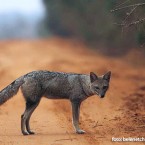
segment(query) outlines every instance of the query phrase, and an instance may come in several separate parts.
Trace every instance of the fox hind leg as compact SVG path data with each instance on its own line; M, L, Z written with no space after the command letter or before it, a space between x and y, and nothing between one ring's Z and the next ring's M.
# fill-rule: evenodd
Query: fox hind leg
M37 107L39 103L40 102L36 103L35 106L34 104L28 113L28 116L26 120L26 129L29 134L33 134L35 133L31 131L29 123L30 119L31 116L34 111Z
M25 111L23 115L21 115L21 130L23 135L28 135L28 132L25 131L25 122L24 117Z
M35 133L30 130L29 121L32 114L38 105L40 101L36 102L27 101L26 103L26 107L25 111L21 117L21 130L23 134L24 135L33 134ZM26 128L26 132L25 130Z

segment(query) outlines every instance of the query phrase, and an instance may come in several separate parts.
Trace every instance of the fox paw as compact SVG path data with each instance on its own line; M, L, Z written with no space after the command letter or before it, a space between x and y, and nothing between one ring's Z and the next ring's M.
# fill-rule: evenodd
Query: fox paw
M22 132L24 136L25 135L29 135L30 134L26 132Z
M84 134L85 132L86 131L80 129L75 132L79 134Z
M32 131L28 131L29 134L32 135L36 133Z

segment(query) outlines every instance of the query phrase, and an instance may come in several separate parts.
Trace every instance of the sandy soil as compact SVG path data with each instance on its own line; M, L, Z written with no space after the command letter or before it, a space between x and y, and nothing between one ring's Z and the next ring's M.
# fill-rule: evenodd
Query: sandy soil
M121 143L117 142L115 143L111 141L112 137L145 137L145 98L145 67L138 67L138 64L132 65L129 61L129 59L113 58L101 55L98 53L88 49L77 41L65 40L57 38L52 38L54 39L31 41L6 41L0 42L0 89L2 89L18 77L33 70L45 70L69 72L86 73L93 71L100 75L104 73L108 70L112 70L112 76L110 89L104 99L101 99L97 96L93 96L83 102L81 108L80 127L86 131L86 134L82 135L75 134L71 122L71 109L69 101L65 100L54 100L42 99L40 104L34 113L31 119L31 127L36 133L35 135L27 136L22 136L20 129L20 117L24 110L25 106L24 100L20 91L17 95L0 107L0 145L68 145L99 145L126 144L124 145L133 144L145 144L142 142L127 142Z

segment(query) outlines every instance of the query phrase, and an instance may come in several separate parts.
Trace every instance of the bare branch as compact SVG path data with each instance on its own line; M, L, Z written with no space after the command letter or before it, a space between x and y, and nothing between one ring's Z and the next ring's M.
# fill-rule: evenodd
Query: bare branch
M145 18L141 18L143 19L139 19L138 21L134 21L128 24L120 23L121 24L117 23L113 23L116 25L121 26L125 28L135 25L140 24L138 23L143 23L145 20Z
M145 18L141 18L143 19L139 19L138 21L134 21L134 22L128 24L127 27L129 27L133 25L138 25L136 24L143 23L145 20Z
M127 17L122 21L125 22L130 15L134 12L137 7L136 5L128 14L127 12Z
M132 7L136 7L145 5L145 3L139 3L130 5L122 7L121 7L111 10L111 12L113 12L124 9Z
M126 0L125 2L121 3L117 6L115 7L117 8L125 4L129 1L131 0Z
M121 26L125 26L125 24L123 23L112 23L115 25Z

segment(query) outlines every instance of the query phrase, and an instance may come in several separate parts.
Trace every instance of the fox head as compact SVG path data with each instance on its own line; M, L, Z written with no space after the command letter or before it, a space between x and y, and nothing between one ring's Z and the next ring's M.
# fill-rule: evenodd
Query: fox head
M109 86L110 79L111 75L111 71L107 72L105 75L101 76L97 76L95 73L91 72L90 73L91 88L91 89L93 93L93 94L97 94L97 95L101 97L99 98L104 98L105 95L107 90L108 90Z

